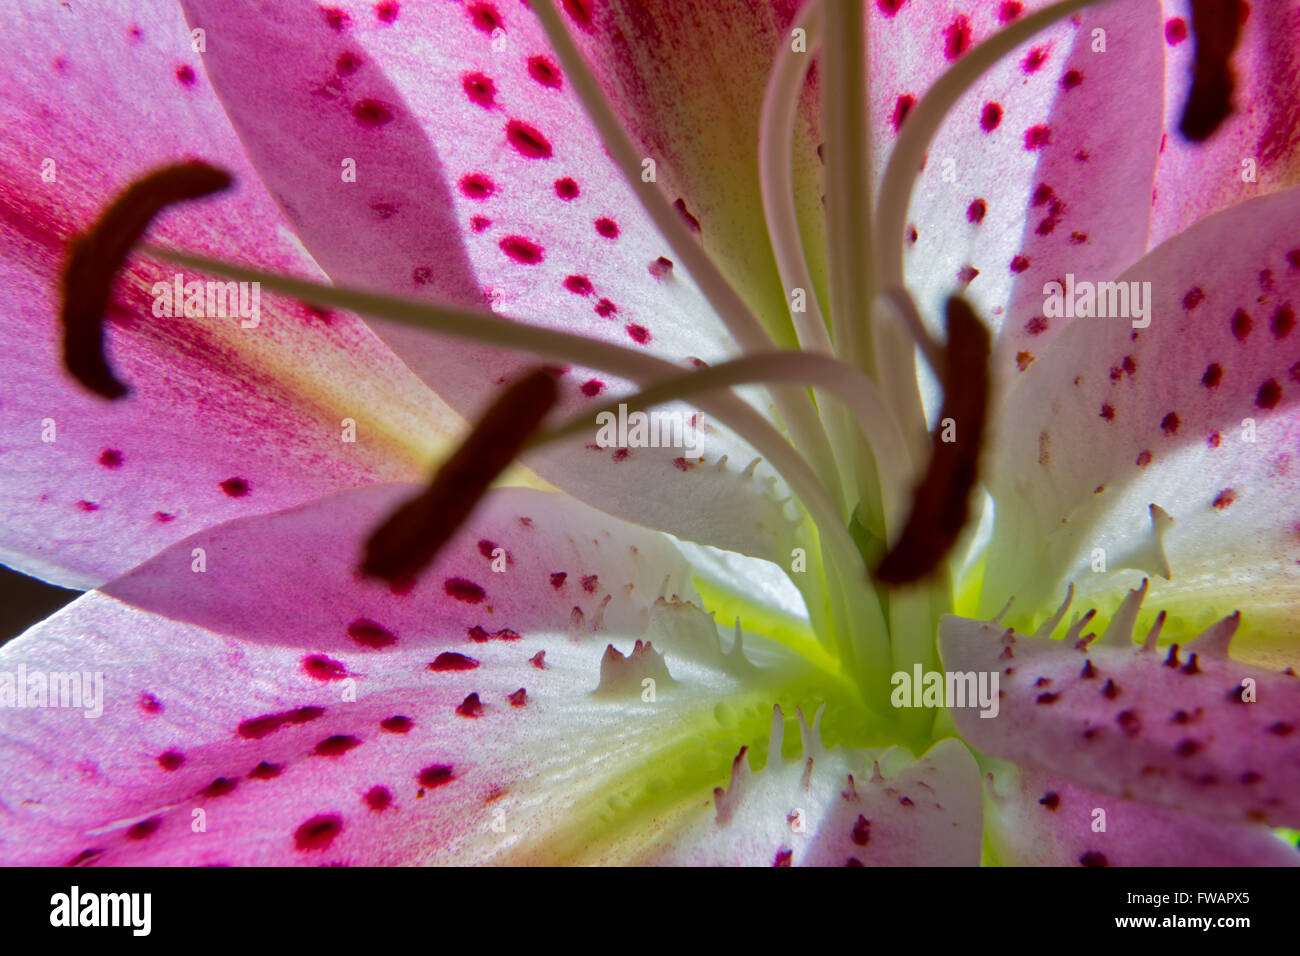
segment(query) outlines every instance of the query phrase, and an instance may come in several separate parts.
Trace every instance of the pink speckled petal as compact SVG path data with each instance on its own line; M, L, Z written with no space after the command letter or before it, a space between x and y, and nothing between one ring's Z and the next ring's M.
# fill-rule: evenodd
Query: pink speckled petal
M174 282L175 268L133 257L119 282L107 334L110 359L134 391L127 399L110 405L89 394L63 372L56 286L67 240L91 223L120 189L157 166L195 155L234 172L238 186L217 200L175 208L160 217L153 235L167 242L302 275L319 276L249 164L206 79L179 11L169 3L96 5L28 4L8 23L0 43L11 81L0 95L0 118L11 133L0 147L0 328L4 341L5 384L0 404L0 501L6 516L0 539L0 561L64 584L86 588L110 579L191 532L220 521L282 508L338 489L379 480L418 479L439 434L458 422L357 319L343 314L321 315L272 296L261 296L258 326L243 328L239 318L154 317L153 284ZM355 421L357 441L344 442L345 418Z
M1139 592L1135 592L1101 637L1091 642L1068 635L1060 640L1017 633L998 624L947 616L940 624L940 651L948 673L991 672L998 675L1001 693L997 713L986 717L976 708L953 706L950 713L964 739L981 751L1118 796L1233 823L1258 823L1293 827L1300 823L1300 753L1295 744L1300 703L1300 677L1237 661L1225 653L1236 619L1214 625L1197 641L1165 648L1134 645L1132 620Z
M1170 612L1169 635L1180 640L1235 609L1244 613L1240 651L1269 659L1276 668L1300 662L1295 653L1300 512L1295 511L1297 399L1300 394L1300 331L1295 328L1295 308L1300 305L1300 190L1294 189L1245 202L1203 221L1160 247L1119 278L1150 283L1150 327L1137 329L1127 318L1078 318L1021 378L1001 413L990 481L998 508L982 613L992 614L1014 594L1018 611L1031 615L1056 601L1069 580L1082 595L1109 605L1117 591L1143 573L1153 576L1151 603ZM1162 536L1172 580L1164 581L1150 509L1153 503L1174 519Z
M702 804L741 746L764 739L772 705L787 680L809 687L807 670L774 645L747 638L744 653L723 652L713 619L693 604L688 565L667 539L603 516L570 498L522 489L496 491L418 583L400 593L357 577L361 543L378 520L412 490L404 485L352 490L274 515L237 520L191 537L0 648L0 669L7 673L102 672L102 716L72 708L4 709L0 730L0 858L10 863L280 864L575 861L625 855L642 842L643 817L684 800ZM723 698L735 707L733 719L717 719Z

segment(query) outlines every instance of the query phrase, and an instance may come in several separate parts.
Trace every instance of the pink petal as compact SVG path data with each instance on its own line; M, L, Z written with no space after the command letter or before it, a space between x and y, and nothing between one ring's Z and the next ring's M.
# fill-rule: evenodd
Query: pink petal
M883 775L872 774L872 764L879 752L827 750L811 740L805 723L799 718L804 744L800 759L771 761L759 772L751 771L746 753L738 757L725 790L719 787L712 802L694 811L636 861L665 865L720 866L974 866L979 864L982 814L978 770L970 752L956 739L943 740L918 760L898 758Z
M611 796L644 785L658 800L707 799L690 764L666 754L717 751L717 776L763 715L721 724L714 714L719 700L772 680L742 657L722 655L712 619L692 604L687 565L666 538L622 524L564 497L515 489L495 493L421 581L399 594L355 574L362 541L381 516L411 492L405 485L358 489L274 515L238 520L193 536L100 592L93 592L0 650L1 671L104 672L103 716L91 720L73 708L4 709L0 836L5 861L16 863L399 863L579 858L597 834L638 841L637 812L610 818ZM645 675L657 678L657 697L643 701ZM192 571L195 547L206 552L206 572ZM765 653L791 673L791 660L773 649ZM196 810L205 811L206 832L192 830Z
M1027 613L1054 601L1069 579L1085 594L1113 593L1121 585L1092 569L1102 548L1109 571L1133 567L1153 576L1162 572L1150 551L1155 544L1149 507L1153 502L1175 519L1162 541L1172 570L1172 582L1153 581L1152 602L1185 619L1177 639L1238 608L1254 653L1277 656L1300 631L1291 608L1300 597L1294 568L1300 557L1300 513L1295 509L1296 399L1300 394L1300 336L1291 317L1300 305L1300 190L1290 190L1240 204L1201 223L1157 249L1119 279L1151 283L1150 327L1138 329L1126 318L1077 319L1025 373L1005 403L992 483L998 511L983 612L992 613L1012 595Z
M332 21L314 3L264 4L233 11L225 4L194 0L184 4L192 24L214 23L205 65L258 169L310 251L335 281L490 307L520 319L600 338L684 363L729 355L730 340L682 269L664 270L660 257L671 255L610 160L558 66L534 17L519 5L499 3L406 5L395 20L360 14ZM534 466L547 480L611 513L721 546L771 556L782 520L763 484L742 477L754 455L746 444L719 430L705 434L702 450L599 448L591 438L537 455ZM422 379L467 416L475 413L502 382L517 376L525 360L507 353L443 340L375 321L372 325ZM566 369L560 406L574 414L627 388L627 382L592 370ZM341 162L356 160L356 182L342 181ZM726 454L726 470L712 468Z
M1300 93L1300 62L1293 39L1297 25L1297 11L1292 3L1246 3L1247 16L1233 61L1237 84L1233 99L1237 110L1208 142L1198 144L1186 142L1176 130L1190 82L1194 43L1190 33L1190 4L1185 0L1164 0L1167 139L1163 140L1157 173L1150 244L1154 247L1204 217L1237 202L1295 184L1300 173L1297 161L1300 136L1294 105Z
M1132 618L1118 611L1110 632L1092 643L1021 635L998 625L946 616L940 626L940 649L947 672L991 672L1000 675L1001 698L997 715L986 717L975 707L951 707L951 714L963 738L982 751L1125 798L1232 822L1292 826L1300 822L1300 756L1295 741L1300 711L1300 678L1231 660L1225 653L1231 625L1220 625L1200 643L1143 650L1132 645ZM1127 611L1136 615L1136 598ZM1254 702L1243 700L1253 688Z
M994 365L1000 376L1018 374L1018 364L1032 361L1065 323L1042 320L1041 287L1066 271L1091 280L1110 278L1137 260L1145 249L1156 155L1160 140L1162 37L1155 3L1100 6L1043 32L996 66L955 105L931 146L912 203L906 261L907 279L923 311L938 319L948 296L960 288L1000 332ZM884 49L895 65L886 81L875 87L876 132L882 151L894 140L893 118L899 97L923 95L935 64L945 65L951 31L938 27L922 28L921 5L908 4L884 26L899 36ZM945 24L967 19L976 43L999 28L999 4L988 4L974 14L954 9ZM1097 29L1105 32L1106 53L1092 52Z
M455 422L362 324L348 315L318 315L295 303L264 296L257 328L241 328L239 319L156 318L152 284L173 281L176 269L136 257L121 280L108 336L111 360L135 390L127 400L108 405L78 387L61 368L56 285L67 239L90 223L118 190L153 167L194 155L233 171L238 182L227 198L168 211L154 229L165 241L304 275L318 275L253 172L206 79L183 20L175 9L87 11L54 5L35 7L9 26L0 42L9 71L30 79L0 102L0 118L13 133L1 170L6 198L1 224L0 304L5 348L6 395L0 409L0 497L6 515L0 560L59 582L84 588L109 579L199 528L242 515L264 513L359 483L421 476L430 441ZM344 417L356 421L359 441L342 442ZM43 157L53 162L54 182L41 180Z
M1204 817L1148 805L1090 790L1068 780L1039 772L1010 767L989 774L985 819L992 856L1002 865L1049 866L1300 866L1300 854L1263 825L1226 823ZM1094 828L1104 822L1104 831Z

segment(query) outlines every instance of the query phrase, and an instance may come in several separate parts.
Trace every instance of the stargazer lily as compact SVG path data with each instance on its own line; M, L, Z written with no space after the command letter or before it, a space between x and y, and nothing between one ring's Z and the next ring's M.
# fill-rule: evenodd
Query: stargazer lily
M3 280L6 363L0 446L6 564L87 593L0 651L0 861L13 864L644 863L731 864L1295 864L1300 811L1300 513L1297 509L1300 251L1295 3L930 0L562 0L294 0L32 3L4 31ZM597 442L597 412L684 415L695 446ZM211 307L216 282L260 283L259 318ZM1105 298L1107 312L1047 306L1068 284ZM71 699L99 673L101 716Z

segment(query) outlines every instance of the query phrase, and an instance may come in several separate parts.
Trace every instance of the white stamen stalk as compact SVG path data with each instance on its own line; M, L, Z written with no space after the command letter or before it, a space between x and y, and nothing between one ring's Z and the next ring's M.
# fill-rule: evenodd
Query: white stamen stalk
M823 0L812 0L800 13L791 29L803 29L806 39L806 52L795 53L788 42L781 41L767 82L760 122L759 143L760 184L765 216L782 285L788 296L791 289L800 288L807 291L807 310L790 312L801 347L804 351L831 353L833 348L799 236L799 224L795 205L792 162L793 129L806 73L822 45L824 25Z

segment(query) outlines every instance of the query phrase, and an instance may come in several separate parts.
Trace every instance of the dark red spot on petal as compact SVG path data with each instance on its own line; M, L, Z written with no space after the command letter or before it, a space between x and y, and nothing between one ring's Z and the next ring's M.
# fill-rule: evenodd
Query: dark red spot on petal
M1099 415L1102 418L1107 421L1113 421L1115 416L1115 409L1108 403L1104 403L1101 408Z
M987 203L983 198L973 200L968 207L966 215L969 222L976 224L981 223L987 212Z
M320 741L313 751L314 755L325 757L336 757L341 756L361 745L362 741L353 735L334 735Z
M1135 465L1139 467L1145 467L1150 464L1152 457L1152 453L1148 450L1142 450L1135 460Z
M188 65L180 65L175 70L175 75L178 81L181 85L189 87L196 85L197 79L194 69Z
M237 477L233 477L225 480L220 483L221 488L225 494L233 498L237 498L245 496L251 491L251 487L248 481L242 478Z
M964 15L957 15L944 30L945 56L950 62L961 56L971 46L972 32L969 19Z
M248 773L250 777L261 780L268 780L277 777L282 772L282 767L276 764L262 761Z
M150 693L143 693L140 697L139 704L140 708L146 713L151 714L156 714L163 711L164 706L160 700L154 695Z
M1180 417L1174 412L1169 412L1161 421L1161 429L1167 435L1171 436L1177 433L1180 423Z
M1280 339L1287 337L1295 327L1296 319L1294 310L1289 302L1279 306L1270 321L1270 328L1275 338Z
M1051 131L1049 126L1045 124L1036 124L1025 131L1024 140L1025 149L1029 151L1039 151L1051 142Z
M462 86L469 99L476 104L485 108L492 108L495 103L496 86L491 78L480 72L464 74L462 78Z
M877 0L877 7L886 18L892 18L906 4L907 0Z
M625 329L630 337L639 344L645 345L650 341L651 336L648 330L643 326L636 324L628 324Z
M1219 510L1223 510L1229 507L1235 501L1236 495L1234 489L1228 488L1220 491L1213 501L1212 506Z
M1059 807L1060 801L1059 795L1054 792L1048 792L1039 800L1039 804L1043 806L1049 810L1054 811Z
M604 383L596 379L591 379L580 386L580 390L586 397L593 397L599 394L605 387Z
M1197 287L1193 287L1185 295L1183 299L1183 306L1185 310L1191 310L1196 308L1205 298L1205 294L1201 288Z
M912 109L916 104L916 97L910 93L898 96L892 118L893 127L896 132L900 129Z
M360 645L373 649L379 649L393 645L396 641L396 636L381 625L374 621L367 618L358 618L349 624L347 631L349 637Z
M1079 861L1082 866L1089 867L1105 867L1109 865L1106 857L1102 853L1095 851L1088 851L1080 856Z
M683 199L679 197L674 201L673 206L681 216L690 230L696 233L701 232L701 225L699 221L688 209Z
M520 707L525 705L527 701L526 689L522 687L508 695L508 699L511 705L515 707Z
M218 798L229 794L237 788L238 780L224 777L218 777L200 792L199 796L205 798Z
M382 2L376 4L375 9L376 17L380 22L391 23L395 21L400 10L400 4L395 0L382 0Z
M571 275L566 277L563 284L566 289L571 292L578 295L585 296L591 295L594 291L593 285L587 277L579 275Z
M595 312L600 316L607 319L618 311L617 307L612 301L607 298L601 298L597 303L595 307Z
M367 807L372 811L382 811L391 805L392 801L392 795L388 788L381 786L374 786L364 794L363 800Z
M161 817L154 817L135 824L128 828L125 835L127 839L135 841L142 840L153 834L159 827L162 821Z
M491 226L491 220L486 217L480 215L476 215L471 218L470 223L471 229L476 233L481 233Z
M294 839L296 849L300 851L315 851L327 849L343 828L342 818L335 814L321 814L308 819L295 830Z
M545 87L559 89L562 83L560 70L548 57L536 55L529 58L527 62L527 68L530 76L537 82Z
M459 188L463 195L473 200L479 201L487 199L495 192L495 183L485 174L475 172L464 176L459 181Z
M390 733L403 734L408 733L413 727L413 723L410 718L400 715L395 715L381 721L380 725L383 730Z
M477 718L483 714L483 706L477 693L470 693L456 708L456 715L467 718Z
M1250 334L1253 329L1253 321L1250 315L1242 309L1237 309L1231 319L1230 325L1233 336L1239 341L1244 341Z
M169 750L160 755L156 760L161 769L169 772L177 770L185 762L185 756L181 752L174 750Z
M503 237L498 244L504 253L515 262L532 265L540 263L545 259L545 251L543 247L529 239L516 235Z
M346 667L341 663L323 655L310 655L302 659L302 671L317 681L329 681L342 679L347 676Z
M1282 398L1282 389L1276 380L1270 379L1259 387L1255 401L1257 407L1267 410L1275 408Z
M547 139L541 132L531 125L518 120L510 120L506 126L507 141L523 156L536 159L549 158L552 154L552 147Z
M982 129L986 132L991 132L999 126L1003 115L1002 107L997 102L986 102L981 111L980 124Z
M1213 388L1218 386L1222 380L1223 374L1222 367L1217 363L1211 363L1205 370L1201 380L1202 384L1208 388Z
M504 29L504 21L494 5L491 3L479 1L469 5L467 11L475 28L484 33L489 35L498 29Z
M658 279L661 279L670 274L673 268L673 261L663 256L661 256L649 264L648 269L651 275Z
M1068 91L1077 88L1083 82L1083 74L1078 69L1070 69L1062 77L1060 81L1062 88Z
M1011 22L1018 18L1023 12L1023 3L1018 0L1005 0L1001 4L999 10L999 19L1001 23L1006 24Z
M417 776L418 782L423 786L430 789L439 787L451 782L454 778L453 774L454 766L443 764L433 764L422 769Z
M564 0L563 7L572 20L585 30L590 28L592 21L592 15L588 3L584 0Z
M361 126L369 128L375 128L385 125L394 118L393 108L385 102L376 99L366 98L355 103L352 110L354 117Z
M452 672L472 670L480 667L480 662L473 658L454 652L444 652L439 654L433 662L428 665L429 670L437 672Z
M462 602L474 604L480 603L485 598L485 590L477 584L465 578L447 578L444 583L444 590L447 595Z
M1170 46L1176 46L1188 38L1188 28L1186 22L1180 17L1173 17L1166 22L1165 27L1165 35L1167 42Z
M324 712L324 708L313 706L306 706L283 712L261 716L241 722L237 729L240 736L246 739L260 739L287 725L294 724L304 724L321 716Z
M1047 330L1049 324L1045 316L1036 316L1027 321L1024 327L1025 332L1030 335L1038 335Z
M617 237L620 233L620 229L615 221L607 217L603 217L595 220L595 227L597 232L604 237L612 239Z
M579 187L575 180L568 177L556 180L554 185L556 194L559 198L566 201L570 201L578 197L580 192Z
M1047 49L1040 47L1035 47L1030 50L1022 60L1021 65L1022 71L1027 74L1033 73L1039 70L1044 64L1048 57L1048 53Z
M349 76L361 67L363 61L359 55L351 51L345 51L336 58L335 65L336 73L342 76Z
M1018 274L1022 273L1028 269L1030 265L1030 261L1028 257L1021 255L1017 255L1011 260L1010 267L1010 271L1014 274Z

